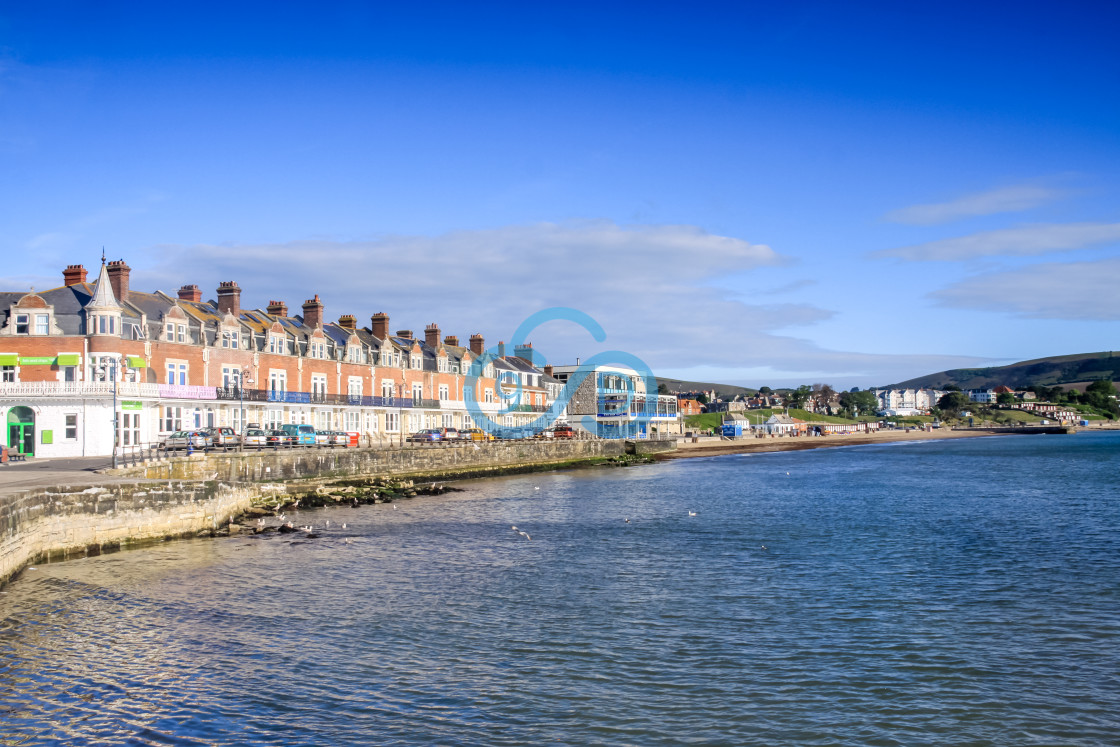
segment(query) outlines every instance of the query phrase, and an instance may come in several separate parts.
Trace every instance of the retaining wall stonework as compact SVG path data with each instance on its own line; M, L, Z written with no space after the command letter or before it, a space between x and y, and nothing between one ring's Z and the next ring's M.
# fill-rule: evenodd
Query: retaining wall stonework
M226 484L215 482L191 483L174 481L167 483L120 484L79 488L58 487L0 496L0 585L27 564L87 554L98 554L105 550L167 538L194 535L201 531L219 528L233 516L246 510L259 492L259 486Z
M521 441L484 442L451 446L422 446L400 449L319 448L198 454L171 458L159 462L113 471L112 474L154 479L197 480L220 480L230 482L248 482L316 478L364 476L427 477L438 478L503 472L597 458L619 456L627 452L634 453L633 443L619 440ZM659 443L675 447L675 442L668 441Z

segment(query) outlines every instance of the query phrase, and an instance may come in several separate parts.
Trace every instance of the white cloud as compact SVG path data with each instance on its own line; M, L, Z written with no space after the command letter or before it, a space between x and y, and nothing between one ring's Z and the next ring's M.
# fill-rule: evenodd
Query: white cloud
M708 233L691 226L620 226L607 222L532 225L452 233L435 237L398 236L369 241L302 241L279 244L164 246L150 250L151 263L126 257L134 267L132 288L175 290L184 283L197 283L210 298L219 281L236 279L243 289L242 305L262 308L270 299L285 300L296 315L305 299L320 294L329 320L350 312L365 326L372 312L389 312L393 330L410 328L419 334L427 323L438 322L444 335L455 334L464 342L474 331L484 333L488 345L511 338L519 323L533 313L552 306L574 307L593 316L608 335L601 345L572 323L550 321L528 338L552 362L563 363L604 350L622 350L638 356L658 371L706 365L744 372L763 366L816 380L832 372L861 376L864 384L892 378L885 370L902 365L909 376L929 372L919 364L890 356L832 351L778 332L828 319L832 312L806 304L749 304L732 291L711 287L711 281L725 274L782 264L788 261L768 246Z
M1120 241L1120 223L1087 223L1037 224L1008 229L994 230L904 247L873 252L872 257L895 257L912 261L962 261L988 256L1021 256L1038 255L1055 251L1071 251L1098 244Z
M956 283L931 295L941 306L1009 313L1027 318L1096 321L1120 321L1120 257L1092 262L1040 264L1012 271L986 274Z
M1023 211L1066 196L1065 191L1038 185L1015 185L962 196L947 202L915 205L893 211L883 216L886 221L916 225L934 225L953 221L958 219L1002 213Z

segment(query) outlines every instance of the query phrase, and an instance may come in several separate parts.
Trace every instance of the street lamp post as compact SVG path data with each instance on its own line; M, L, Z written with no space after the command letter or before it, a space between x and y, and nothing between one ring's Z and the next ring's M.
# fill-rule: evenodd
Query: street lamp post
M244 368L240 372L239 382L240 414L241 435L239 441L239 451L243 452L246 429L245 420L244 395L244 385L255 383L250 369Z
M118 458L117 449L119 436L118 429L117 396L116 372L117 368L115 364L111 365L106 359L96 370L103 378L110 381L112 389L113 400L112 410L113 414L112 419L112 430L113 434L112 443L112 469L118 468Z

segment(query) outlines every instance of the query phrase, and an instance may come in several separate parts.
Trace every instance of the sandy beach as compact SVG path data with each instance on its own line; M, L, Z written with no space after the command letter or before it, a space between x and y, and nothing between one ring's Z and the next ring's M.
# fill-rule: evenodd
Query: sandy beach
M680 441L676 450L658 455L657 459L671 459L716 456L730 454L786 451L906 441L921 441L941 439L986 437L1000 435L985 431L956 431L946 428L926 432L916 429L908 432L904 430L885 430L872 433L821 436L745 438L733 441L702 441L695 443L685 440Z

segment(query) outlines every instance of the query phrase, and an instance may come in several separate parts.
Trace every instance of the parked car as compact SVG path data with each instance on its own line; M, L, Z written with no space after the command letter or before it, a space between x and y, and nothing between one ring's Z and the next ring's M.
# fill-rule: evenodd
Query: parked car
M451 427L439 429L441 440L448 441L456 441L461 439L461 434L458 429Z
M161 448L169 451L173 450L190 449L207 449L211 444L211 440L207 433L200 431L178 431L170 434L160 444Z
M571 426L565 425L556 425L541 431L537 436L541 438L572 439L576 436L574 429Z
M266 445L275 448L291 448L296 446L298 442L297 436L287 431L279 429L267 431L266 438Z
M305 424L286 424L281 426L280 430L294 437L295 445L306 446L316 446L316 433L313 426Z
M322 447L329 446L329 432L327 431L315 430L315 445Z
M345 447L349 446L350 438L347 433L339 431L328 431L324 433L327 435L327 445L333 447L338 446Z
M440 431L433 429L425 429L409 435L406 440L409 442L437 442L441 440Z
M230 427L209 427L201 429L201 432L207 434L213 447L227 450L232 447L235 448L239 446L241 442L240 436Z
M478 441L491 441L495 440L493 435L479 428L469 428L460 431L460 437L465 440Z
M246 448L259 448L268 446L267 437L267 431L257 428L249 428L245 433L243 441Z

